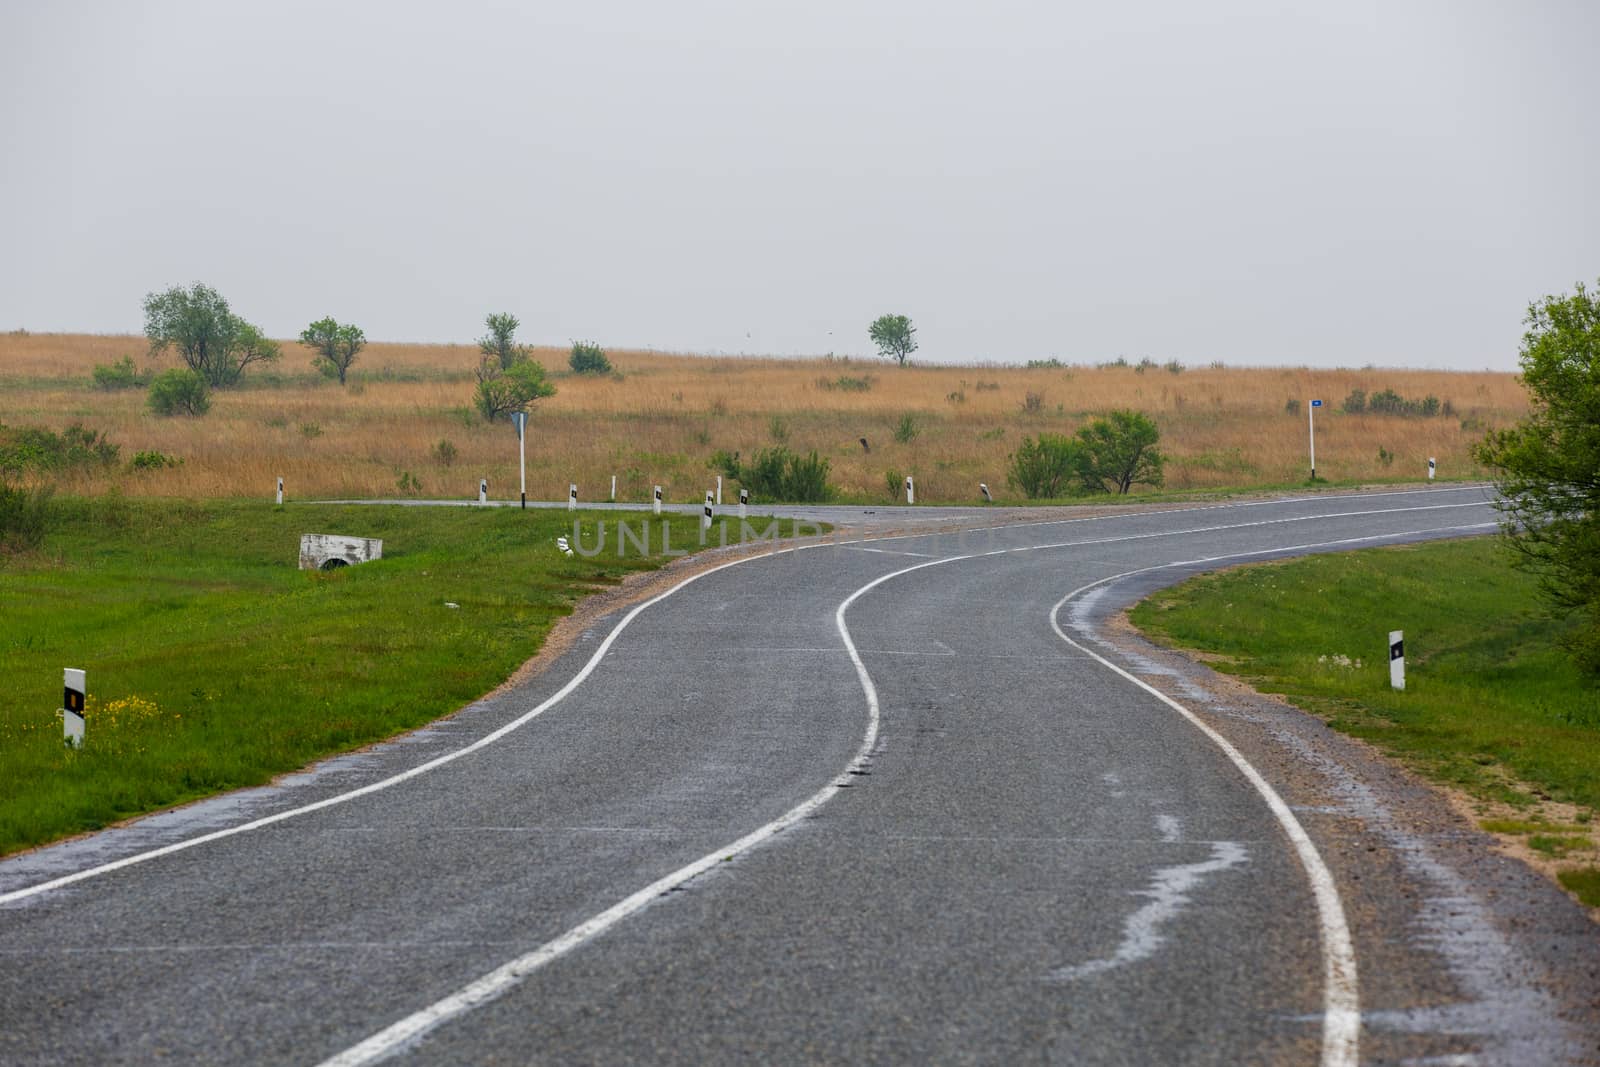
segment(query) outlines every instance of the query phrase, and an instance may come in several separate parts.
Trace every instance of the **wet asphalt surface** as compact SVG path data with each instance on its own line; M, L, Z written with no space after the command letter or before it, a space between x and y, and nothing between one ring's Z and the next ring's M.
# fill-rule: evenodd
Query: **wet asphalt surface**
M381 792L0 905L0 1063L321 1063L820 794L826 801L798 823L686 882L502 991L393 1050L394 1063L788 1062L1319 1063L1326 987L1315 900L1281 825L1219 748L1174 711L1055 635L1050 609L1072 590L1113 575L1140 572L1067 603L1060 618L1069 635L1183 702L1232 741L1292 807L1333 872L1355 944L1363 1025L1359 1059L1371 1063L1600 1063L1600 940L1591 921L1552 886L1501 856L1425 788L1299 712L1220 688L1204 669L1108 630L1106 622L1138 596L1243 553L1252 558L1479 533L1496 518L1481 489L1435 489L1206 506L860 541L850 534L706 573L635 616L579 687L549 710L479 751ZM470 743L540 703L577 674L626 613L621 609L597 621L547 671L418 734L256 789L0 863L0 893L346 792ZM911 566L854 600L844 618L879 701L876 739L858 773L844 774L871 728L866 692L837 625L838 606L866 583Z

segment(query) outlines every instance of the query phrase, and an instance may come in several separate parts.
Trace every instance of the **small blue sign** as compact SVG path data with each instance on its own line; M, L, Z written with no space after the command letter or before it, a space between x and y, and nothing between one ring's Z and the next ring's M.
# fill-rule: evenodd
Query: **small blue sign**
M1323 401L1319 399L1313 399L1311 402L1311 408L1319 407L1323 405Z
M511 418L519 440L524 436L527 419L527 412L513 412ZM1320 404L1320 400L1313 403Z

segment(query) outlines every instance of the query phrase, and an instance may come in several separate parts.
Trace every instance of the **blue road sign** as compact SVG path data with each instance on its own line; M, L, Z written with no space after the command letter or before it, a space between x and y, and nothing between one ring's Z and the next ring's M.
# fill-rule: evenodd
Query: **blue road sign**
M511 418L520 441L524 435L527 418L527 412L513 412Z
M1313 399L1311 402L1311 408L1319 407L1323 405L1323 401L1319 399Z

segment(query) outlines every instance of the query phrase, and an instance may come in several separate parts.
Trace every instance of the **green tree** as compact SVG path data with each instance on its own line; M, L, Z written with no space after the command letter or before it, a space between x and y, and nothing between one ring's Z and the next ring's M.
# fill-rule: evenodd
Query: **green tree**
M1104 418L1095 420L1078 431L1077 436L1087 455L1083 469L1086 486L1099 491L1115 490L1119 494L1127 494L1134 483L1142 483L1157 486L1162 484L1165 458L1158 449L1159 431L1154 421L1141 413L1127 410L1112 411Z
M488 333L478 341L483 356L493 358L502 370L508 370L515 364L529 358L530 347L515 342L515 334L521 322L511 313L489 314L484 320Z
M187 366L200 375L212 387L225 387L238 383L248 365L276 361L280 355L279 347L263 335L259 329L231 312L227 302L217 291L197 282L188 289L173 287L163 292L148 294L144 301L145 333L150 342L152 354L157 354L169 347L175 348Z
M606 375L612 373L612 366L601 347L597 344L590 342L574 342L569 357L569 366L572 371L579 374Z
M1047 499L1060 497L1075 489L1081 489L1087 476L1089 454L1083 441L1058 434L1041 433L1037 440L1025 436L1012 457L1008 475L1008 483L1021 491L1028 499Z
M515 363L508 369L502 369L494 356L484 355L477 372L478 384L475 399L479 411L487 421L509 419L513 413L527 411L532 402L555 394L556 388L547 380L545 371L541 364L525 357Z
M337 377L341 385L345 384L348 370L367 341L360 327L348 324L341 325L330 316L310 324L300 335L300 343L316 352L312 363L326 374Z
M882 315L869 326L869 338L877 346L880 356L895 359L902 368L918 346L915 337L916 329L906 315Z
M1505 540L1516 562L1536 575L1543 595L1556 611L1574 616L1578 624L1569 639L1569 650L1585 671L1600 674L1600 293L1591 294L1581 282L1572 296L1549 296L1529 307L1520 355L1522 379L1533 400L1532 414L1514 427L1490 432L1475 450L1479 462L1496 469Z
M148 392L147 402L150 410L156 414L166 416L182 415L197 416L204 415L209 409L210 403L208 382L200 372L184 368L172 368L155 377Z

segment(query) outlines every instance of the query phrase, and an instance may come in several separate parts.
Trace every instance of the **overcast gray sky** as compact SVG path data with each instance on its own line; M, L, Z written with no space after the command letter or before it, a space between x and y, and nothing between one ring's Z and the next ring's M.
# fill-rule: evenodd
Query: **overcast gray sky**
M489 311L517 313L526 340L714 352L867 353L866 324L885 311L911 315L927 361L1141 358L1281 364L1513 368L1526 303L1600 276L1600 3L1573 2L1122 3L696 0L544 3L0 2L0 329L138 332L146 292L202 279L275 337L330 314L382 340L472 341Z

